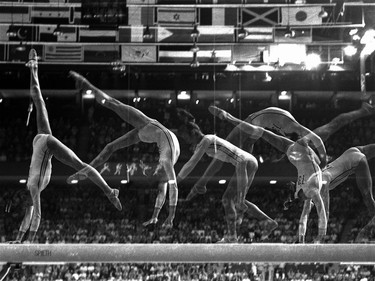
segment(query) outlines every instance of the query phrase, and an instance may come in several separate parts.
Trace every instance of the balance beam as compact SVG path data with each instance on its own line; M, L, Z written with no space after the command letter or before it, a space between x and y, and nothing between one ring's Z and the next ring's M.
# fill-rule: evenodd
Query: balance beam
M375 262L375 244L280 244L268 243L266 244L0 244L0 262L62 262L73 263L77 262L138 263L148 262L163 263L205 263L210 262L214 263L264 262L304 262L308 263L317 262L323 263L350 262L356 263L365 262Z

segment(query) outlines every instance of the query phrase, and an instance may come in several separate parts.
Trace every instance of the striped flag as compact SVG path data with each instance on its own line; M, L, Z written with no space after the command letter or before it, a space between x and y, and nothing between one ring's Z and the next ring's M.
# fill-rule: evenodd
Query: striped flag
M199 13L200 17L200 25L229 25L234 26L238 24L238 9L234 8L220 8L214 7L212 8L201 8Z
M307 28L303 29L293 29L294 33L295 33L294 37L286 37L284 36L285 32L285 29L276 29L275 32L275 38L274 42L277 43L311 43L312 41L312 33L311 29Z
M67 6L60 7L52 6L54 7L39 6L35 6L31 8L30 15L32 19L33 23L63 23L67 24L80 23L81 17L81 7L65 7Z
M154 21L154 8L150 7L145 7L129 6L128 9L128 25L153 25Z
M31 21L29 7L27 6L15 6L11 7L7 6L0 6L0 18L2 23L30 23Z
M190 51L191 45L187 46L181 46L177 48L173 46L160 46L158 54L159 54L159 62L167 62L184 63L188 63L192 61L193 57L193 52ZM209 46L199 46L200 50L197 53L197 57L200 62L230 62L232 55L232 50L230 46L215 46L217 47Z
M281 13L282 11L282 19L281 24L284 25L317 25L321 25L322 23L322 18L318 16L320 11L321 11L321 7L317 6L299 6L301 7L296 7L282 8Z
M115 30L107 30L91 29L83 27L79 29L79 42L115 42L117 37L117 31Z
M264 46L258 45L257 46L251 45L234 45L233 48L233 61L240 62L248 63L249 62L261 62L262 60L261 56L264 50L268 49L267 45L262 45Z
M192 25L195 23L196 15L196 9L194 8L158 8L157 11L157 23L163 25Z
M79 62L83 61L83 51L82 46L76 45L67 45L63 44L65 45L46 45L44 51L44 58L43 56L44 61L55 62L63 61L70 62Z
M121 46L121 60L125 62L156 62L157 58L156 53L156 46L148 46L140 45L138 46Z
M152 34L152 38L148 39L147 38L143 38L143 31L144 33L145 26L128 26L126 27L120 27L118 33L118 41L121 42L139 42L150 43L155 42L156 38L156 30L154 27L150 27L150 33Z
M273 29L272 27L248 27L244 28L246 32L246 36L243 39L239 38L239 42L273 42L274 38Z
M83 46L84 56L84 61L87 62L108 62L118 60L120 56L119 48L117 46L99 45L85 45Z

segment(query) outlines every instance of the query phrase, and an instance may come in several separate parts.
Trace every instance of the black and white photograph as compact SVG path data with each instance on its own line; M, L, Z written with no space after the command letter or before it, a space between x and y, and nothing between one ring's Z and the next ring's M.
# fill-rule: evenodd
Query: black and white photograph
M375 0L14 0L0 1L0 281L321 281L375 281L375 207L373 175L375 176Z

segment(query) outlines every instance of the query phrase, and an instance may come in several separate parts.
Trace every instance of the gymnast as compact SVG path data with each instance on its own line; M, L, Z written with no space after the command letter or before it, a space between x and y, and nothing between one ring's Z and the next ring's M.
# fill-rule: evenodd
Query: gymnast
M159 176L158 193L153 214L150 220L143 223L144 226L152 225L157 223L159 214L164 204L168 185L169 185L169 214L162 226L168 228L173 227L173 222L175 215L178 198L178 190L174 166L177 161L180 154L180 148L178 140L174 133L169 130L158 121L147 116L139 110L131 106L122 103L114 98L109 96L93 85L85 78L81 75L71 70L70 74L76 82L76 87L80 90L92 90L98 103L115 112L120 118L134 127L134 129L122 136L106 145L104 149L91 161L90 165L94 167L98 167L107 161L114 152L120 149L130 146L139 142L156 143L160 151L159 163L154 173ZM86 178L87 171L84 169L69 177L68 182L70 182L74 179L81 180Z
M365 204L372 219L360 232L355 240L359 242L365 238L367 233L375 226L375 203L372 188L372 179L369 167L368 160L374 158L375 154L375 144L368 144L370 145L352 147L348 149L339 157L327 165L322 171L322 179L323 183L321 193L325 207L327 219L329 218L329 191L332 190L345 181L351 174L355 174L357 185L362 195ZM312 204L306 203L303 209L300 220L299 237L299 242L305 242L305 237L308 217L311 211Z
M254 125L273 130L274 131L283 136L289 135L295 133L297 134L299 138L309 135L309 145L317 151L321 162L320 165L321 168L325 167L327 160L325 147L323 143L333 134L346 125L360 118L375 114L375 108L370 105L370 104L363 102L361 107L356 110L338 115L327 124L317 128L312 131L297 122L295 118L287 111L276 107L270 107L254 113L248 116L244 121ZM197 182L192 189L187 199L189 200L196 195L201 193L205 189L208 182L212 176L219 171L222 165L219 161L213 159L202 177ZM242 148L245 141L249 139L248 137L243 137L243 131L236 126L225 139L239 147ZM254 141L249 140L251 143L249 151L251 154Z
M229 142L214 135L204 135L201 131L199 127L194 121L194 117L188 112L182 109L178 109L178 115L184 123L178 130L178 135L194 148L194 152L191 158L182 168L177 177L178 183L187 177L205 153L211 157L227 163L231 163L236 168L236 175L232 177L222 198L222 202L225 212L225 216L227 224L227 233L219 243L235 243L238 241L236 228L237 222L237 217L248 209L257 219L266 221L266 227L267 235L277 227L277 222L269 217L254 204L245 200L246 195L251 184L258 167L257 161L253 155L240 149ZM258 138L262 132L254 130L253 135Z
M215 106L210 106L209 111L222 120L226 120L233 124L246 133L254 140L262 138L280 151L286 154L290 162L296 167L298 174L296 189L294 194L295 198L300 198L306 201L304 207L312 202L315 204L319 218L318 229L318 235L315 241L320 242L323 240L326 234L327 226L327 220L325 208L320 192L322 185L322 173L319 164L320 162L318 157L312 149L308 146L309 140L309 135L302 137L295 142L285 137L276 134L268 130L241 120L234 117L225 111ZM301 223L299 227L301 228Z
M121 203L118 198L119 190L110 188L96 169L81 161L75 153L52 135L48 117L48 113L41 92L39 83L37 54L35 50L31 49L29 53L29 62L25 65L30 68L31 73L30 94L36 109L37 133L33 141L33 150L27 184L28 193L32 203L27 204L26 211L15 241L11 243L21 243L27 230L29 229L29 233L25 243L33 243L41 220L41 205L40 194L47 186L50 180L52 168L51 160L53 156L61 162L77 170L85 168L88 176L93 182L101 188L111 202L118 210L122 209Z

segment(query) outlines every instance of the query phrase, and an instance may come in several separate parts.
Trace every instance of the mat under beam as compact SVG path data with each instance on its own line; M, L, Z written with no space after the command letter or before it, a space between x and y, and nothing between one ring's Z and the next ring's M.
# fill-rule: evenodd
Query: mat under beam
M193 263L213 262L217 263L222 262L318 262L326 263L335 262L375 262L375 244L273 244L268 244L15 244L0 244L0 262L127 262L131 263L142 262Z

